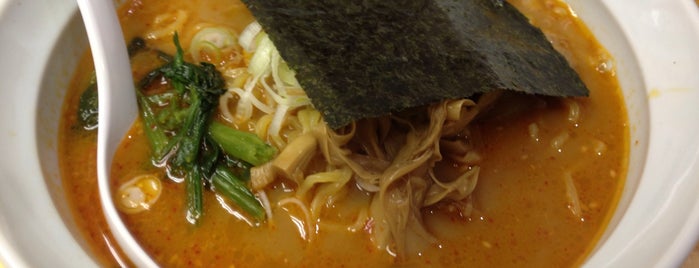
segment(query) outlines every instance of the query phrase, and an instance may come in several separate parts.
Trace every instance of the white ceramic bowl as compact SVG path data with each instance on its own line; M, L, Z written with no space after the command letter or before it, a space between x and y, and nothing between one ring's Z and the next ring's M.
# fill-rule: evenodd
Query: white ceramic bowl
M570 4L615 58L617 71L623 89L631 125L631 154L627 184L619 206L607 231L585 265L591 267L623 267L678 266L695 244L699 229L699 9L692 0L568 0ZM58 121L65 92L78 59L88 45L75 3L71 0L0 0L0 125L0 261L9 267L81 267L97 265L86 250L85 243L78 233L66 202L59 175L56 150Z

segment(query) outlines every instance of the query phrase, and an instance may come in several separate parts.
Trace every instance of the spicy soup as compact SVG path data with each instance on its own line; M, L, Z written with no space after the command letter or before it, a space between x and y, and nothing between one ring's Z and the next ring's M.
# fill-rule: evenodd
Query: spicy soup
M115 187L141 174L153 174L162 179L162 193L152 207L142 212L121 215L130 230L149 254L163 266L243 267L296 266L433 266L437 267L490 266L537 266L557 267L579 265L590 252L601 235L615 209L625 179L629 144L627 118L621 93L612 66L613 60L565 4L557 1L509 1L541 29L577 72L590 90L590 97L562 99L505 93L469 127L469 136L479 156L480 173L475 188L469 197L468 211L454 209L450 206L435 205L421 209L425 227L437 241L415 253L396 256L375 246L368 230L372 218L346 212L365 204L368 194L358 187L349 187L341 202L330 205L323 212L314 228L310 228L298 208L273 202L270 209L274 216L261 225L252 224L236 210L236 206L213 192L204 192L204 217L195 226L185 219L184 183L167 179L163 170L153 166L148 141L144 134L142 121L137 121L117 153L112 174ZM116 249L98 203L95 165L96 131L83 129L77 114L80 98L91 79L93 67L87 53L79 65L65 101L59 137L60 162L63 180L76 221L97 259L107 266L125 265L122 257ZM173 55L172 30L177 30L185 51L198 30L209 26L226 27L239 34L254 18L239 1L202 0L194 1L126 1L119 12L126 38L143 37L150 47ZM289 181L280 180L267 187L268 199L278 201L296 189ZM248 60L229 55L218 60L217 68L232 64L244 67ZM152 68L152 63L132 61L135 76L142 75ZM333 224L342 220L355 224L343 225Z

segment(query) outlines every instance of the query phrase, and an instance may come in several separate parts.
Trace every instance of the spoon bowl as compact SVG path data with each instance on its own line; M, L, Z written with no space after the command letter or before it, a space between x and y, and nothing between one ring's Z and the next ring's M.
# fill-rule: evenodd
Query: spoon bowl
M137 267L158 267L155 263L139 245L124 224L113 202L113 192L110 182L110 171L113 157L116 150L137 116L137 104L133 79L125 41L123 35L112 0L77 0L78 4L86 29L95 67L98 89L98 98L99 106L98 110L97 173L100 200L102 205L103 212L112 234L122 250Z

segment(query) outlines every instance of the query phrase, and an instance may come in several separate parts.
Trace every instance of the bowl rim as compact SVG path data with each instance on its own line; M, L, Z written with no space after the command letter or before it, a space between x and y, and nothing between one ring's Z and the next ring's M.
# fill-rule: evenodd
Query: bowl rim
M647 99L650 125L648 151L639 184L623 217L610 236L584 264L590 267L679 266L693 248L699 234L699 206L696 198L699 187L699 143L693 140L699 135L697 119L699 112L692 102L699 99L699 77L691 72L699 69L699 36L699 10L693 0L671 1L604 1L605 5L614 16L632 46L633 53L638 61L645 86L641 89Z
M678 266L691 250L699 235L699 156L699 124L695 119L699 117L699 109L693 109L699 98L699 76L690 73L699 69L699 49L690 49L699 47L699 10L693 0L662 1L598 0L615 18L632 46L633 52L639 63L644 87L638 89L647 99L650 122L648 152L644 161L653 164L643 167L641 180L630 204L615 229L587 260L585 266L595 267L640 266ZM67 266L79 263L97 265L65 223L60 210L49 196L51 190L44 177L56 175L40 167L40 152L57 148L42 148L36 141L42 138L38 126L41 116L36 110L23 108L22 104L38 105L45 67L55 44L64 28L76 14L76 3L71 0L0 0L0 36L4 42L0 42L0 49L7 66L0 74L3 86L0 90L0 99L9 100L10 105L0 106L0 124L5 124L4 131L0 132L0 147L13 154L0 157L0 180L14 192L0 194L0 262L10 267L39 266ZM27 195L40 190L41 195L30 203L21 203ZM567 0L572 7L583 6L586 0ZM37 29L49 29L46 34L36 34ZM22 56L29 51L34 57ZM38 257L34 252L44 252Z

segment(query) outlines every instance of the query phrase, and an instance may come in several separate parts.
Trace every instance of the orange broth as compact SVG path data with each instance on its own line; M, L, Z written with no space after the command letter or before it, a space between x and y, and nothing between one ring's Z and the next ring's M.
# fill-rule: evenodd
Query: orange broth
M307 243L300 236L293 219L298 212L274 206L272 224L253 227L231 214L228 203L207 190L204 196L204 217L196 227L185 221L184 185L165 179L163 194L151 209L140 213L122 215L128 226L150 255L162 265L169 267L272 267L276 266L327 267L389 266L442 267L561 267L579 265L594 247L614 211L626 177L629 137L625 105L613 70L606 69L602 64L611 58L586 28L564 3L546 0L537 1L511 0L513 4L541 28L559 51L568 59L590 90L590 98L561 99L507 94L474 125L474 137L480 140L481 171L473 198L474 213L461 217L437 207L423 210L427 227L440 241L417 255L396 259L373 247L364 231L351 232L340 228L323 228L312 242ZM97 261L106 266L126 266L114 245L99 204L95 171L96 132L81 131L76 119L78 98L86 86L93 66L87 53L80 63L65 101L59 137L60 162L63 180L77 224ZM134 0L126 2L119 12L127 40L151 31L155 16L180 9L189 11L179 36L185 49L194 33L191 29L200 23L225 25L239 32L253 19L242 4L233 0L205 0L171 1ZM116 154L113 174L115 186L139 174L148 173L163 174L152 166L147 142L138 120ZM580 200L581 214L572 213L565 182L566 178L572 181ZM148 40L149 45L170 53L175 52L170 38ZM341 214L344 206L363 205L347 202L326 212ZM578 120L571 120L571 102L579 107ZM271 196L284 194L279 190L270 190ZM362 192L349 192L348 199ZM140 72L136 65L133 72Z

